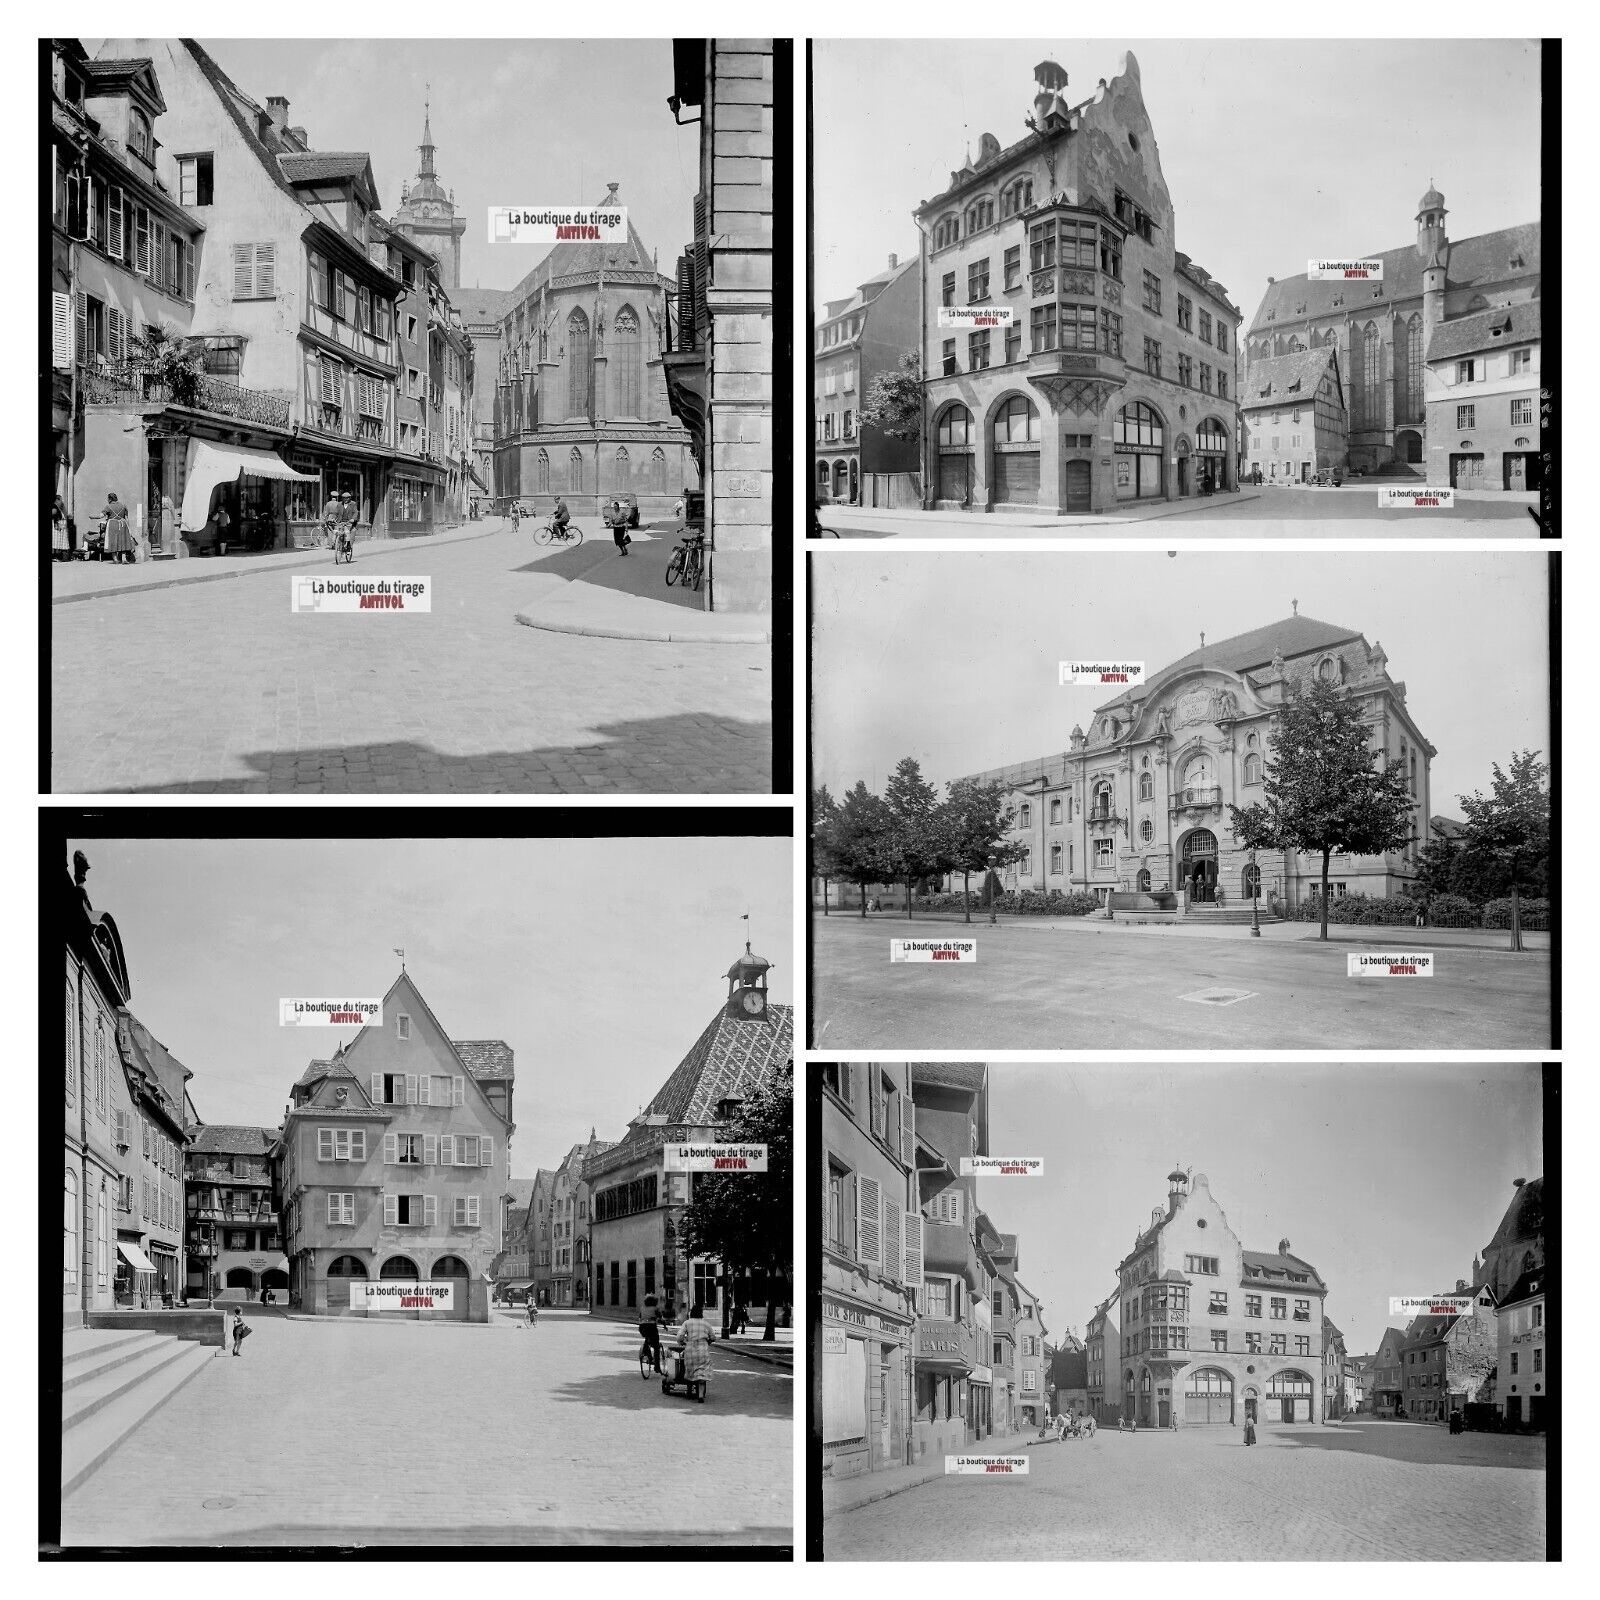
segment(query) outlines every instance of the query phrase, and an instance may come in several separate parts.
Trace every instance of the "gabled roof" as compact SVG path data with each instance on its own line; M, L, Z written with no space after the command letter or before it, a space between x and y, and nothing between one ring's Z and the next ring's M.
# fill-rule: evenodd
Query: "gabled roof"
M1383 259L1382 298L1374 298L1372 291L1381 284L1338 280L1310 281L1303 272L1269 285L1248 328L1251 334L1307 318L1380 316L1390 314L1397 302L1421 297L1425 260L1413 244L1379 252L1358 252L1360 259L1372 259L1375 253ZM1536 222L1450 242L1447 279L1449 289L1538 277L1541 269L1541 226ZM1518 269L1509 263L1519 257L1526 263ZM1295 309L1304 303L1304 313Z
M1336 355L1335 346L1324 346L1251 361L1240 386L1239 405L1246 411L1254 408L1311 402L1326 371Z
M518 1179L508 1179L505 1193L510 1197L514 1209L524 1208L530 1203L535 1186L536 1180Z
M767 1021L736 1021L722 1007L646 1109L645 1115L664 1115L670 1124L706 1125L714 1121L718 1104L722 1099L746 1094L772 1072L793 1059L793 1011L789 1005L771 1005Z
M502 1040L451 1041L451 1044L469 1072L477 1079L509 1079L514 1077L514 1051Z
M260 117L265 115L263 108L241 90L196 40L183 38L180 43L212 86L250 151L278 188L299 201L299 196L257 131ZM241 102L255 114L255 124L247 120L241 108Z
M264 1156L278 1138L278 1130L238 1125L207 1125L195 1131L188 1148L196 1153Z
M1259 1268L1264 1275L1270 1277L1286 1277L1291 1273L1303 1273L1309 1276L1309 1287L1325 1291L1325 1286L1315 1268L1302 1259L1290 1254L1256 1252L1244 1249L1242 1256L1245 1265Z
M461 312L464 322L492 322L498 325L507 310L513 306L518 298L516 289L458 288L448 290L450 301Z
M355 180L377 204L377 192L369 155L364 152L286 152L277 154L278 165L289 182L298 186L336 180Z
M1497 1309L1502 1309L1546 1294L1551 1274L1547 1267L1540 1266L1522 1274L1500 1302Z
M1439 323L1434 329L1427 348L1426 358L1429 363L1468 354L1540 341L1543 302L1533 300L1508 306L1501 306Z
M1276 653L1287 659L1361 638L1359 631L1319 621L1304 615L1293 616L1203 647L1162 668L1143 685L1097 707L1096 714L1116 706L1136 705L1152 695L1170 679L1193 668L1208 667L1239 673L1269 667Z
M85 59L81 64L86 81L86 97L106 94L125 84L131 89L136 81L140 92L159 114L168 110L150 57Z
M650 254L636 228L630 211L628 221L628 239L621 243L587 242L565 242L557 244L512 290L505 311L509 311L518 303L536 294L541 287L558 279L573 277L598 279L601 273L646 273L659 282L660 276ZM625 205L620 195L609 191L595 203L596 208Z
M125 1006L118 1011L116 1033L119 1054L128 1075L157 1100L163 1112L178 1129L183 1129L182 1095L186 1080L193 1075Z

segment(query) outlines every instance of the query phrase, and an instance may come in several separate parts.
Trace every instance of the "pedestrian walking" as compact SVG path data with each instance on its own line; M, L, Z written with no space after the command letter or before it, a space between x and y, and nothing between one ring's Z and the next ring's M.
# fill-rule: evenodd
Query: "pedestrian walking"
M53 560L68 558L71 553L71 543L68 531L67 513L63 499L59 495L54 498L51 513L51 548Z
M1246 1447L1256 1445L1256 1427L1253 1421L1247 1420L1244 1425L1244 1443Z
M627 532L627 515L622 509L619 501L614 499L604 513L604 520L611 529L619 554L626 556L631 537Z
M104 524L104 550L114 561L132 563L134 555L134 546L130 531L128 512L115 492L108 492L106 507L100 514Z
M252 1331L243 1319L242 1310L237 1310L232 1326L233 1349L232 1353L234 1357L240 1356L240 1348L243 1341Z
M510 514L512 526L514 532L518 531L520 522L520 507L516 502L512 502Z

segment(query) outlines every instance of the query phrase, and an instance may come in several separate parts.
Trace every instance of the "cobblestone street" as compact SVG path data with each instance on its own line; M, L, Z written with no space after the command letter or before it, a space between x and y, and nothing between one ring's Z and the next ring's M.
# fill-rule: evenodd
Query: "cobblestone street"
M291 1320L246 1312L254 1332L239 1359L221 1354L156 1413L62 1506L63 1544L414 1542L420 1534L468 1542L790 1542L793 1516L792 1379L788 1371L714 1349L710 1397L702 1406L639 1378L633 1328L580 1315L545 1314L532 1330L503 1312L487 1325Z
M1031 1445L1029 1476L1006 1479L943 1477L828 1520L823 1535L828 1559L1245 1560L1543 1560L1545 1553L1544 1439L1451 1434L1439 1427L1376 1422L1260 1431L1261 1448L1245 1449L1234 1427L1123 1435L1102 1429L1092 1440Z
M292 615L287 570L52 605L52 786L55 793L172 792L421 793L767 792L771 783L770 660L766 646L719 643L660 643L551 633L516 625L517 604L544 581L525 572L539 552L525 531L432 546L421 540L358 546L355 576L432 575L431 615ZM332 571L326 551L308 552L304 571Z

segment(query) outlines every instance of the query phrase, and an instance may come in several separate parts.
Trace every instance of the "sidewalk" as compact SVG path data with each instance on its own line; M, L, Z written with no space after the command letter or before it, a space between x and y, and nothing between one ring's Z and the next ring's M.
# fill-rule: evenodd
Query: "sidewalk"
M287 570L306 572L333 565L332 550L320 548L302 548L291 550L142 562L131 566L102 562L51 563L52 603L56 604L165 589ZM509 530L509 519L493 518L449 528L429 535L357 541L355 551L359 565L382 559L395 572L411 572L427 548L485 537Z
M776 1343L764 1343L760 1330L753 1327L745 1333L726 1339L719 1337L714 1341L713 1350L729 1352L792 1371L794 1364L793 1328L779 1328L775 1330Z
M772 619L768 614L695 611L678 604L631 594L583 579L571 580L552 574L531 575L532 596L514 613L517 623L544 631L607 638L679 643L768 644Z
M1262 497L1259 492L1230 491L1173 502L1132 502L1126 511L1078 515L1056 514L1041 515L994 511L923 511L912 508L859 507L840 504L822 506L818 515L825 526L829 526L831 517L844 526L870 526L913 517L921 524L962 528L1003 537L1009 528L1051 529L1151 521L1245 503Z
M944 1452L936 1456L930 1455L915 1464L861 1474L841 1480L826 1480L823 1485L823 1508L825 1517L846 1513L942 1477L945 1473ZM1054 1435L1041 1439L1035 1430L1002 1439L994 1437L964 1448L958 1453L987 1455L1026 1454L1033 1447L1056 1443Z

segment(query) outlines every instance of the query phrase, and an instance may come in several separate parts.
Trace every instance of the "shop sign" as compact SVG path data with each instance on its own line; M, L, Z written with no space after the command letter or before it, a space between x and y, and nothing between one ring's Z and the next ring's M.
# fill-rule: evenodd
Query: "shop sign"
M883 1324L880 1318L870 1313L865 1313L850 1307L839 1306L825 1300L822 1304L822 1311L825 1319L849 1323L866 1330L882 1331Z
M824 1328L823 1333L823 1355L828 1356L840 1356L846 1354L847 1335L842 1329Z
M925 1318L917 1324L917 1352L919 1356L948 1356L960 1358L965 1356L965 1344L961 1329L952 1320Z

